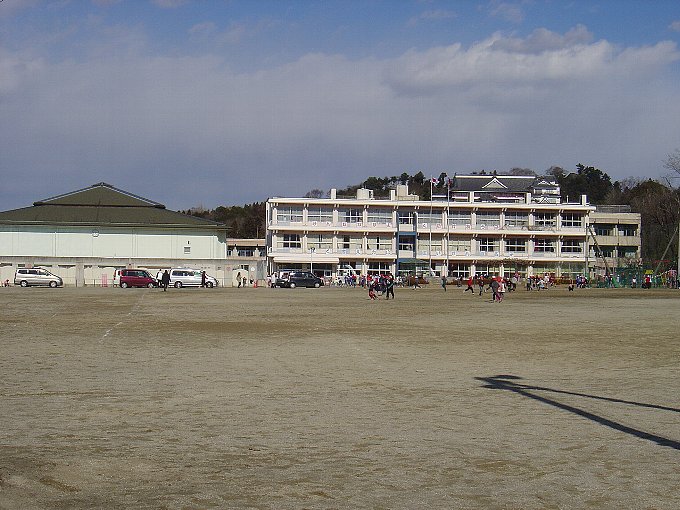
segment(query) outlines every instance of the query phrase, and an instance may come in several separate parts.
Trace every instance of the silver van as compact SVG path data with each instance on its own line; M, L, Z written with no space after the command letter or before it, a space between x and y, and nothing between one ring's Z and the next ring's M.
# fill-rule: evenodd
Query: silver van
M178 288L185 286L201 286L202 280L202 270L186 268L174 268L170 270L170 280L169 285ZM217 279L206 274L206 286L210 288L215 287L218 285Z
M14 285L21 285L22 287L35 286L48 286L53 288L63 286L63 281L61 277L55 275L43 268L36 267L34 268L21 268L16 270L14 280Z

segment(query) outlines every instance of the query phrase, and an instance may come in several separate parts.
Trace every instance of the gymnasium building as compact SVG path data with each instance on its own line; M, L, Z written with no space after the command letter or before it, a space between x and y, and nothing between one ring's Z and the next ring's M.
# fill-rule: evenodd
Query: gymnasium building
M229 239L226 225L168 210L164 205L103 183L99 183L92 186L36 202L32 206L0 213L0 279L13 281L15 270L24 267L43 267L62 277L66 285L110 285L115 268L146 268L155 276L156 270L174 267L187 267L204 270L225 286L236 285L236 274L248 275L248 283L264 279L264 241Z

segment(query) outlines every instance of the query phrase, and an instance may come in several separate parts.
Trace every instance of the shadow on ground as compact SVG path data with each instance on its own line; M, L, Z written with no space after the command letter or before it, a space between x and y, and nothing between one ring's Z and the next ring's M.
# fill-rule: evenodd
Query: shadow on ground
M571 392L547 387L535 386L519 383L523 379L518 376L505 374L488 377L476 377L475 379L486 383L484 388L499 390L505 390L543 403L574 414L615 430L643 439L650 441L662 446L680 450L680 442L675 440L633 428L577 407L562 403L554 399L538 394L538 392L546 392L576 396L616 403L680 413L680 409L652 404L605 397L583 393Z

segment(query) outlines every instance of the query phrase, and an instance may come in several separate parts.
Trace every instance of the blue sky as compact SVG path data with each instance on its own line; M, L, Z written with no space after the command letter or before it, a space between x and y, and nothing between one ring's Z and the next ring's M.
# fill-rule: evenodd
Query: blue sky
M104 181L177 209L248 203L274 196L296 196L315 188L346 187L373 175L467 173L484 169L505 172L516 166L541 172L555 164L573 172L577 163L595 165L616 179L664 176L663 160L680 146L680 1L559 1L555 0L483 1L413 1L5 0L0 3L0 211L29 205L34 201ZM13 186L21 180L31 186Z

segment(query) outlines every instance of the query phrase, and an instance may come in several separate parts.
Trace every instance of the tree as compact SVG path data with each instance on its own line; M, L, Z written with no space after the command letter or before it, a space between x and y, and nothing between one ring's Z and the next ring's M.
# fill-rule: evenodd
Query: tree
M322 190L318 189L315 188L307 192L303 197L304 198L324 198L328 196L328 193Z
M524 176L537 176L536 172L532 170L527 168L523 168L515 167L516 168L512 168L509 172L509 175Z
M547 175L554 177L559 183L565 177L567 173L562 167L556 166L552 166L546 171L546 175Z
M642 257L649 261L655 261L660 259L676 229L680 218L680 212L678 205L680 198L680 191L650 179L639 183L633 187L622 191L622 202L630 205L632 211L641 213L641 223ZM677 258L677 243L673 243L667 257L672 260Z
M577 173L570 173L558 180L561 188L561 196L575 198L581 195L587 195L591 203L596 204L604 204L610 192L618 187L619 183L612 183L610 177L599 169L592 166L586 166L580 163L576 165L577 169Z
M673 153L669 154L667 158L664 163L664 167L679 174L680 174L680 149L676 149Z

